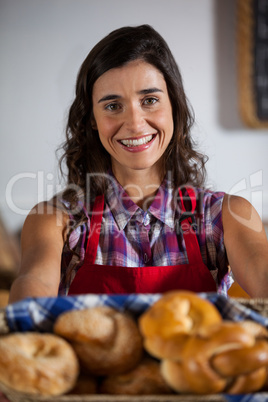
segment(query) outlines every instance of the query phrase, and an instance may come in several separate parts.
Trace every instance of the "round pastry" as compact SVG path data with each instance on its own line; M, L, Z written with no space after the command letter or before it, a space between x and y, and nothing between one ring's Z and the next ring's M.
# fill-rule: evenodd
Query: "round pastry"
M239 393L247 393L254 392L260 389L265 383L267 373L268 357L268 342L261 338L256 337L256 325L242 325L238 323L224 321L224 322L211 326L206 336L194 335L190 337L184 346L181 361L177 361L170 359L164 359L161 364L161 371L164 378L171 388L180 393L208 394L222 392L234 394Z
M139 327L141 332L144 337L144 347L150 354L158 358L170 358L180 360L184 344L191 335L196 334L205 334L208 327L222 321L222 317L217 309L212 303L192 292L188 291L172 291L165 294L144 313L142 315L139 320Z
M73 389L68 393L71 394L83 395L87 394L96 394L97 392L98 385L97 380L97 378L88 374L80 373L80 374Z
M82 310L74 310L61 314L56 321L54 327L54 332L68 340L72 345L80 361L81 367L88 372L94 375L101 375L120 374L134 368L141 360L143 353L143 345L142 338L137 325L133 318L106 305Z
M108 376L102 380L99 391L104 394L123 395L147 395L170 394L174 393L164 380L160 372L160 363L157 361L149 357L145 357L140 363L139 365L129 372L119 375Z
M70 345L63 339L53 334L29 333L16 333L0 337L0 381L8 387L16 391L38 395L59 395L68 392L74 385L77 379L79 371L79 363L74 351Z

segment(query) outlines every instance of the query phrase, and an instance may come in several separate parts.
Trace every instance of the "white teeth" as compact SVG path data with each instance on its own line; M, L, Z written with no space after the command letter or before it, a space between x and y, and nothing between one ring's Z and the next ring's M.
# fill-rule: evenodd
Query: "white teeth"
M151 141L153 137L153 135L149 135L140 139L130 140L121 140L120 142L124 145L128 147L130 147L142 145L147 143Z

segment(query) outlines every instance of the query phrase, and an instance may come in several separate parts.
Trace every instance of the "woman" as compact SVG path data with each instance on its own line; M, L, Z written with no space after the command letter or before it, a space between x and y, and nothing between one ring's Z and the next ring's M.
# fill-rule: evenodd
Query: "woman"
M190 134L193 119L184 91L179 69L165 41L151 26L144 25L136 27L126 27L113 31L93 48L83 63L77 78L75 99L70 109L66 133L67 137L61 162L66 161L68 169L68 185L64 193L54 198L53 203L42 203L33 208L25 222L22 235L22 261L19 275L12 285L10 302L29 296L55 296L59 294L99 293L144 293L163 292L173 289L226 293L231 282L228 270L229 264L237 281L248 294L254 297L265 297L268 293L268 252L266 236L259 217L249 202L242 198L204 190L205 168L205 157L196 151Z

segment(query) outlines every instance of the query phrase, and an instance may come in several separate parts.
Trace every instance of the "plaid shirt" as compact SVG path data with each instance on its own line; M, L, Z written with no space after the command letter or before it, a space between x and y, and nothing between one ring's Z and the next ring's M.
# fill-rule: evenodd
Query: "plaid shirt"
M148 209L144 210L138 207L129 197L117 181L112 177L105 196L105 203L95 264L128 267L163 266L187 264L188 260L183 237L177 224L181 215L181 205L179 195L172 190L170 183L166 178L159 188L157 193ZM203 261L210 271L216 283L218 293L227 295L227 289L231 286L232 280L228 273L228 263L223 240L223 232L221 211L224 193L194 188L198 205L196 218L197 228L196 232ZM70 236L70 246L81 259L77 265L78 257L69 251L67 246L64 247L62 257L62 276L59 291L60 295L67 294L71 282L83 262L90 225L90 213L89 208L83 208L88 217L88 222L78 227ZM67 282L68 272L73 272Z

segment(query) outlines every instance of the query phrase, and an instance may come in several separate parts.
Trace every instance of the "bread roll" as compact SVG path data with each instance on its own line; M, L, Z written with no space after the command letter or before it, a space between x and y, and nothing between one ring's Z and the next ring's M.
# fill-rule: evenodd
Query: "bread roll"
M75 385L79 372L79 363L74 351L70 345L63 339L53 334L29 333L16 333L0 337L0 381L5 385L16 391L38 395L59 395L67 392Z
M185 343L191 335L205 333L208 327L222 321L222 317L217 309L212 303L192 292L188 291L172 291L165 294L142 315L139 320L139 327L144 339L144 347L151 355L161 359L168 358L180 360Z
M98 391L98 383L97 378L91 375L80 373L80 374L73 389L68 393L71 394L83 395L87 394L89 395L92 394L96 394Z
M83 369L91 374L100 376L114 374L120 374L132 369L140 362L143 354L143 347L142 338L137 325L133 318L128 315L107 306L100 306L98 307L71 311L61 314L56 321L54 327L54 332L68 340L72 345L79 359Z
M132 370L120 375L114 375L104 378L100 387L100 393L116 395L146 395L169 394L173 393L171 389L164 380L160 372L160 366L159 362L149 357L145 357L140 363L139 365Z
M176 392L183 393L206 394L222 392L233 394L236 393L248 393L257 391L265 384L267 372L268 358L268 344L267 339L256 337L256 326L245 325L238 323L224 321L213 326L207 332L206 336L194 335L189 338L183 349L181 361L169 359L163 359L161 365L161 371L163 376L166 381Z

